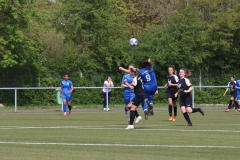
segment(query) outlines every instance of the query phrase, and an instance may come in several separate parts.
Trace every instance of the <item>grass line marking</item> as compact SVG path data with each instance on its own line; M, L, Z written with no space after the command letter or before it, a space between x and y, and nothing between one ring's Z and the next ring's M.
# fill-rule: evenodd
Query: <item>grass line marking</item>
M59 126L41 127L36 127L32 126L28 127L20 126L19 127L15 126L16 127L0 127L0 130L17 129L71 129L88 130L124 130L124 127L120 128L108 128L100 127L80 126ZM141 128L137 129L137 128L134 130L140 131L138 130L145 131L171 131L188 132L218 132L235 133L240 133L240 130L198 130L180 129L150 129L146 128L146 129ZM138 126L141 127L143 126Z
M102 146L119 147L155 147L178 148L212 148L229 149L240 149L240 146L193 146L175 145L148 145L134 144L136 145L130 144L93 144L75 143L54 143L36 142L0 142L0 144L5 144L22 145L52 145L69 146Z

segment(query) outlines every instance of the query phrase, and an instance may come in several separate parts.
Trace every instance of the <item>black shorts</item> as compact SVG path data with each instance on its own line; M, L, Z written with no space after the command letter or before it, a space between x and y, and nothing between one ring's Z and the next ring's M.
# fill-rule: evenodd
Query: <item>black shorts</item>
M192 98L190 94L189 96L182 98L180 95L180 107L183 106L188 107L192 107Z
M235 91L231 91L231 97L236 98L237 94L237 92Z
M138 107L145 99L145 94L141 94L143 95L134 95L136 96L132 99L131 103L132 101L132 104Z
M172 98L172 101L175 102L177 101L177 97L175 97L175 92L176 94L177 90L167 90L166 92L167 98Z

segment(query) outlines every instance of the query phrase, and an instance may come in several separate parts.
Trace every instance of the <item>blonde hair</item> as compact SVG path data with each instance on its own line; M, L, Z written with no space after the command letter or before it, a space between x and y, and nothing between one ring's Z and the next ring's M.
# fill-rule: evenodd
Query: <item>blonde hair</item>
M191 70L185 68L183 68L179 70L183 70L185 73L186 78L187 77L191 76Z
M130 68L130 72L134 73L135 76L139 76L139 72L138 68Z

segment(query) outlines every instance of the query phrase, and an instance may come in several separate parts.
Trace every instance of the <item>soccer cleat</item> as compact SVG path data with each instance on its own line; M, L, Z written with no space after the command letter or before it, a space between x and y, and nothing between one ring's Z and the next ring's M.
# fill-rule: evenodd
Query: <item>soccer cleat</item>
M172 120L173 121L175 122L177 118L177 116L174 116Z
M173 120L173 117L171 115L168 120L171 121Z
M108 109L104 108L102 109L105 111Z
M229 109L226 109L225 112L229 112Z
M201 107L199 111L204 117L204 112Z
M188 123L187 126L192 126L192 123Z
M128 127L124 129L127 129L125 130L134 129L134 126L132 125L128 125Z
M140 116L138 116L135 121L135 124L139 123L142 119L142 117Z
M147 121L149 113L147 110L144 110L145 118Z
M73 111L69 110L69 116L72 115L72 112Z
M237 109L237 112L240 112L240 109Z
M107 108L106 111L110 111L110 108Z
M63 116L66 116L66 112L64 112Z

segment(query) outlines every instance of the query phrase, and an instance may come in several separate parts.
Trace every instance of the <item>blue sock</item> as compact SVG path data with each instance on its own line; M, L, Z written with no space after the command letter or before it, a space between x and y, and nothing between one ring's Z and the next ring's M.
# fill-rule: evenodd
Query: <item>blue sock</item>
M143 101L142 104L142 108L143 110L147 110L147 106L145 101Z
M150 96L149 99L148 99L150 104L153 104L153 96Z
M66 104L63 104L63 112L66 112Z

